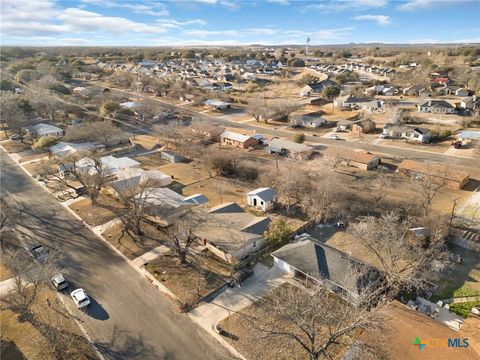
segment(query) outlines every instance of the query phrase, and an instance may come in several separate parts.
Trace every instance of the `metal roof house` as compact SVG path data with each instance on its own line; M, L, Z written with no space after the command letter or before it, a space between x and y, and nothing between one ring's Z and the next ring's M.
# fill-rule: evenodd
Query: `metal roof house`
M264 212L271 210L274 206L275 201L278 196L277 192L271 188L263 187L265 188L259 188L248 193L247 196L247 203L251 206Z
M272 139L269 143L269 145L267 149L267 153L272 154L276 154L274 153L280 154L285 153L288 157L301 160L308 159L310 158L313 152L313 147L303 144L295 143L290 141L279 139Z

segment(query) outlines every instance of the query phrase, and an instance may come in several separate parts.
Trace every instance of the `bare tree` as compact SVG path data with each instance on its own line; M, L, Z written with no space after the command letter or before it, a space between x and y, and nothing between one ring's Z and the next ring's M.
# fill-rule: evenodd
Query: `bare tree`
M135 178L130 181L136 183L127 184L121 189L117 189L118 197L123 206L122 208L115 210L123 224L126 231L133 231L134 234L139 235L143 235L141 224L148 219L152 206L149 201L151 199L154 182L150 181L141 182L141 179Z
M423 212L423 216L426 217L431 208L433 201L437 196L441 190L445 187L446 183L446 177L448 170L446 166L441 169L430 167L427 164L427 169L422 173L412 177L412 180L416 186L419 197L419 205Z
M291 211L292 206L301 205L301 201L312 195L313 189L310 174L294 165L288 165L279 173L268 173L263 175L261 182L276 189L279 194L279 200L286 207L287 213Z
M291 285L287 285L276 289L254 304L254 315L242 314L242 322L247 326L260 334L260 339L278 339L280 346L276 348L287 358L294 358L297 354L290 351L296 348L301 350L310 359L314 360L326 358L333 359L338 345L354 343L362 332L366 332L377 338L381 337L382 326L386 318L380 313L380 309L368 309L350 304L320 285L316 285L308 292Z
M78 188L70 183L72 179L78 181L85 189L86 193L91 200L92 204L96 204L101 190L107 181L108 175L105 170L102 160L102 152L95 150L84 152L78 152L65 157L53 156L49 161L43 161L40 165L40 172L43 176L52 178L71 189L75 190Z
M112 138L118 137L122 134L122 130L118 127L114 125L111 121L106 120L104 121L89 122L77 126L73 126L67 127L66 132L65 139L68 141L97 141L101 143L107 147L110 143Z
M4 255L5 263L12 273L13 287L11 294L0 299L9 309L18 314L21 319L30 321L33 315L31 309L32 305L37 301L39 293L41 292L42 288L58 270L57 266L55 265L56 253L50 252L47 259L41 262L32 261L31 257L29 257L23 249L9 251Z
M378 218L371 216L349 228L349 232L354 236L367 251L370 257L371 262L381 270L384 275L383 285L379 287L378 296L392 298L402 291L417 290L423 290L431 285L440 271L444 269L448 262L445 239L446 234L445 226L437 226L429 231L428 241L411 240L406 236L411 228L415 227L415 222L410 218L401 216L398 212L389 212Z
M166 233L169 238L170 242L170 246L178 258L181 264L183 265L187 264L187 256L189 253L192 246L200 242L200 238L195 235L193 231L195 224L193 220L187 214L178 219L177 219L175 223L167 228Z
M334 217L341 218L348 205L348 202L343 193L338 191L341 180L338 176L327 174L316 176L315 185L311 193L304 197L302 201L306 213L317 222L324 222Z

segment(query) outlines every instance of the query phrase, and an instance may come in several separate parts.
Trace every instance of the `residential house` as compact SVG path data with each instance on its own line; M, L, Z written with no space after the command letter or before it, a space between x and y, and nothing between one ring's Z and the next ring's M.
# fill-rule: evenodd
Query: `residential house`
M448 188L455 189L461 189L469 182L469 173L457 167L450 165L444 165L436 163L425 163L407 159L404 160L398 165L397 170L400 174L420 180L424 177L428 177L428 180L440 184L445 184Z
M360 294L363 287L379 278L380 274L377 270L342 252L315 239L307 234L302 234L296 242L288 244L270 254L274 259L274 266L283 272L289 274L302 281L307 282L321 284L344 299L354 303L358 300ZM355 268L364 267L369 270L363 276L359 277L354 276Z
M133 195L141 192L145 188L147 187L151 188L169 186L173 181L171 177L157 170L146 170L139 168L126 168L116 173L116 179L106 184L106 191L110 194L117 197L123 194Z
M28 127L25 129L26 133L30 138L35 139L44 136L51 136L60 137L64 134L62 129L58 127L49 124L41 123L36 125Z
M300 89L299 94L301 96L307 97L310 96L313 91L313 88L308 85L305 85L304 87Z
M394 139L406 139L412 141L416 141L424 143L427 143L431 141L431 134L429 129L425 128L419 128L417 127L413 128L409 126L392 124L386 124L381 133L386 137Z
M381 161L380 157L362 151L358 151L342 148L337 149L330 147L325 151L325 157L338 161L348 166L353 166L359 168L363 170L372 170L378 167Z
M100 145L89 142L83 143L72 143L60 142L50 147L49 150L50 154L63 158L72 155L77 152L85 152L93 150L104 147L104 145Z
M463 145L464 144L466 145L469 144L476 143L480 142L480 131L475 131L471 130L473 131L462 131L458 134L456 135L457 141L461 141Z
M302 115L299 120L301 125L305 127L313 128L317 128L323 125L327 124L328 121L326 119L316 116L306 115Z
M144 204L149 220L162 226L167 226L171 224L180 217L186 214L187 212L194 204L190 202L185 202L185 197L168 188L147 188L140 194L136 195L137 199L141 199Z
M335 100L335 105L344 109L356 109L361 108L361 107L364 103L372 101L374 99L368 98L362 98L356 97L352 95L348 95L346 96L340 97Z
M354 121L350 120L341 120L337 122L337 124L336 129L339 131L347 131L351 130L353 125Z
M274 207L275 201L278 196L277 192L271 188L266 187L264 188L259 188L248 193L247 196L247 201L248 205L266 212L270 210Z
M427 96L431 93L430 92L426 87L419 85L413 85L415 86L410 86L403 89L403 95L410 96Z
M268 144L267 153L272 154L277 154L281 155L284 154L291 158L295 159L302 160L310 159L313 153L313 148L310 146L276 138L273 138Z
M426 101L421 104L417 105L417 111L422 112L441 114L451 114L455 112L455 107L446 101L444 100L430 100Z
M373 121L369 119L366 119L362 120L358 120L353 122L352 127L352 133L359 134L369 133L375 130L376 128L376 123Z
M118 173L123 170L129 168L140 168L140 163L130 158L126 157L116 158L110 155L109 156L101 157L100 160L103 175L110 177L114 177ZM85 157L76 162L64 167L65 166L59 166L59 172L62 177L67 176L70 171L74 168L78 171L85 172L93 175L97 174L97 170L95 167L95 161L88 157Z
M258 141L251 136L240 134L234 132L228 131L224 131L221 136L221 144L224 145L246 149L258 145Z
M187 203L189 203L195 205L202 205L208 202L209 200L205 195L201 194L193 194L195 195L188 196L184 198L184 202Z
M468 89L464 88L459 88L455 91L455 95L461 97L466 97L470 95L470 91Z
M220 100L209 99L204 102L204 103L206 107L219 111L227 109L231 107L231 103L222 101Z
M236 203L229 202L221 204L212 208L206 214L204 209L198 208L192 209L191 214L199 219L194 229L194 234L202 240L204 246L216 256L229 264L236 265L247 259L264 247L266 243L263 235L268 229L270 222L269 217L258 217L246 212Z
M127 101L129 102L125 102L118 104L124 109L128 109L133 111L135 109L141 106L142 105L138 102L132 101Z

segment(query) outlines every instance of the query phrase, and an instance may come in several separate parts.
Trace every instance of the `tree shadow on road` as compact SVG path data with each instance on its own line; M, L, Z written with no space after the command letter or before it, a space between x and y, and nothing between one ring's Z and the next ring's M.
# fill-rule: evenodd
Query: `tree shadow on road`
M94 347L107 359L117 360L122 359L163 359L174 360L175 358L173 354L169 352L162 354L157 354L153 346L146 344L140 334L131 335L126 331L119 330L117 326L114 326L110 341L104 342L95 342Z

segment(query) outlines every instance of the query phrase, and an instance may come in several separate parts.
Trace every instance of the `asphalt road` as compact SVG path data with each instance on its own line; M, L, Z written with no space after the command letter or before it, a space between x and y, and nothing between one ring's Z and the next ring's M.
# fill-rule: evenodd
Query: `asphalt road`
M29 246L40 243L50 249L59 249L61 262L67 268L64 272L76 287L83 287L92 298L92 307L85 313L77 310L69 296L65 295L64 299L88 333L98 350L108 359L166 359L171 360L182 359L230 359L229 353L203 330L189 320L187 316L178 313L170 301L107 245L96 236L18 167L1 149L1 195L11 197L22 210L19 228L23 243Z
M250 124L241 123L230 120L228 115L220 116L213 116L196 112L186 108L168 103L156 97L148 95L143 95L129 91L122 90L109 87L109 90L133 97L142 98L147 98L155 101L168 110L175 110L193 116L197 119L219 125L254 131L263 135L276 136L287 138L293 138L294 133L283 129L277 129L267 128ZM396 147L393 143L393 146L377 145L371 147L370 151L381 156L396 157L400 159L408 159L444 163L468 167L475 169L479 169L479 159L442 154L428 151L428 149L422 150ZM333 140L321 137L307 136L306 139L309 143L315 144L319 151L329 146L347 147L351 149L360 148L363 144L356 142ZM100 82L86 82L83 84L95 87L99 87L103 89L106 85Z

